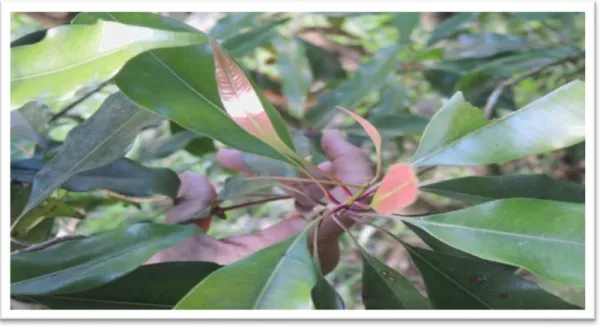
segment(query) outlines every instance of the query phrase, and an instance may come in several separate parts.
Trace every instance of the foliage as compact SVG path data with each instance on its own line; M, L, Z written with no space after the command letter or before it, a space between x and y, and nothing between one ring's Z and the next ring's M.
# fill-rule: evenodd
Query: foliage
M431 13L227 13L204 31L159 13L82 13L68 24L19 36L11 44L11 297L21 302L40 304L50 309L336 309L363 307L367 309L582 309L556 287L584 293L585 187L581 184L585 136L583 15L572 13L456 13L435 24ZM153 254L203 232L217 237L252 230L252 225L241 218L244 212L281 219L283 208L265 203L293 197L294 180L317 184L326 196L306 227L294 236L229 264L182 262L145 264ZM339 128L374 161L376 176L362 186L346 185L315 166L325 160L319 141L321 131ZM188 169L207 174L214 183L223 186L214 205L174 226L159 222L163 213L179 200L180 173ZM358 224L347 233L344 253L336 270L325 276L320 273L318 247L309 247L310 235L322 219L350 214ZM254 176L245 177L217 167L212 154L224 146L243 151L242 160ZM353 267L358 284L344 282L351 257L359 257L362 266ZM329 193L328 186L340 187L349 197L341 202ZM398 260L389 261L379 246L389 243ZM186 224L206 217L204 230ZM66 219L78 220L77 230L66 229ZM400 265L405 263L417 270L409 274ZM530 161L538 164L530 171L523 168ZM225 219L209 230L210 220Z

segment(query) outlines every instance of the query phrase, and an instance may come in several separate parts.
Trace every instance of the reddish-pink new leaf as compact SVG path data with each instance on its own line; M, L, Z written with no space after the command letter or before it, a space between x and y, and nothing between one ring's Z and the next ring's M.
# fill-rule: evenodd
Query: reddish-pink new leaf
M359 123L368 135L374 144L377 155L376 171L376 175L374 180L378 179L380 175L382 166L382 138L376 127L367 120L358 114L348 110L345 108L338 106L336 107L349 115Z
M371 203L372 208L378 213L387 215L392 214L412 204L416 201L418 192L418 182L414 170L410 164L403 163L399 163L390 167L382 181Z
M254 89L244 72L240 68L227 53L222 50L221 46L214 41L210 40L215 62L215 75L221 100L229 116L242 128L249 133L273 147L279 150L284 150L284 144L278 135L272 123Z

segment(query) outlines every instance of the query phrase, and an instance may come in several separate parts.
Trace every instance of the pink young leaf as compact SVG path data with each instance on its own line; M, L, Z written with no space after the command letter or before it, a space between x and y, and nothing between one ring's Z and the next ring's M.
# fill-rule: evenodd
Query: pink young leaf
M246 75L227 53L224 51L218 43L210 39L210 43L213 51L215 64L215 77L217 82L220 98L229 116L242 128L249 133L278 150L284 150L286 147L278 135L272 123L254 89Z
M378 213L388 215L393 213L412 204L416 201L418 192L418 182L414 170L410 164L402 163L398 163L390 167L382 181L371 203L373 209Z
M374 145L377 154L376 173L374 180L378 179L380 176L382 165L382 138L380 134L374 125L372 125L369 121L362 117L358 114L347 109L339 106L336 107L349 115L353 118L361 125L372 141Z

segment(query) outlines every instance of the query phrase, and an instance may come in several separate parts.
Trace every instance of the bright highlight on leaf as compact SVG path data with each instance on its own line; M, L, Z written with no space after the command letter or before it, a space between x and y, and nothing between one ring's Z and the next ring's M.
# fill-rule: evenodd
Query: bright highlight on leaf
M209 40L213 51L215 64L215 75L221 100L229 116L244 130L268 144L279 150L287 148L278 135L271 121L247 76L221 47L216 41Z
M416 201L418 192L418 182L414 171L411 164L399 163L390 167L374 197L371 206L377 212L383 214L389 214L394 213L398 210L406 207L412 204Z
M382 138L376 127L367 120L356 113L348 110L345 108L337 106L338 109L349 115L359 123L366 132L374 144L377 155L375 180L379 178L381 173L382 163Z

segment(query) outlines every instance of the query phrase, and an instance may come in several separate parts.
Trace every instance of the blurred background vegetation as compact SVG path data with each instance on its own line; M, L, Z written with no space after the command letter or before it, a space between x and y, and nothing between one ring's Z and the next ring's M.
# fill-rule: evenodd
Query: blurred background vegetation
M341 128L351 141L366 149L372 149L363 131L350 120L334 111L332 106L341 105L358 111L376 125L387 142L383 154L385 163L408 160L413 153L428 120L455 91L461 91L467 100L484 111L490 119L507 115L568 82L577 79L585 80L584 13L530 13L177 13L163 13L220 39L240 44L238 57L292 127L315 139L323 128ZM165 121L161 126L143 131L127 156L149 166L168 167L178 172L193 171L205 175L219 186L231 173L214 162L214 152L220 145ZM76 193L60 190L54 196L86 213L87 220L57 219L53 230L65 234L89 234L113 228L122 221L153 217L160 220L171 204L162 199L131 199L105 192ZM500 165L460 168L451 167L428 170L419 177L423 184L462 176L542 173L583 184L585 176L585 152L583 143L555 153L532 156ZM226 220L214 220L210 235L221 237L255 231L271 225L293 208L290 201L281 201L229 213ZM63 141L70 129L89 117L109 94L117 90L111 82L83 97L65 100L50 107L53 116L50 133L54 141ZM409 262L406 251L371 227L358 225L354 231L361 244L423 288L418 272ZM342 261L328 278L345 300L348 308L361 308L359 255L345 238ZM11 41L38 30L68 23L78 13L12 13ZM407 214L449 211L464 205L441 197L424 194ZM393 221L376 222L412 243L421 243L405 226ZM32 152L31 145L13 142L10 149L13 161ZM576 290L557 290L547 287L576 303L582 302L583 292ZM387 50L397 44L403 45L395 52Z

